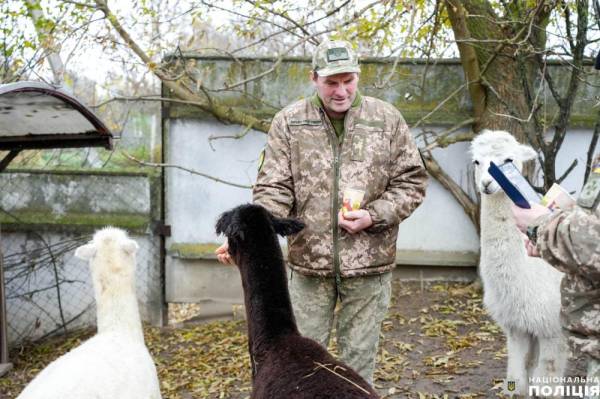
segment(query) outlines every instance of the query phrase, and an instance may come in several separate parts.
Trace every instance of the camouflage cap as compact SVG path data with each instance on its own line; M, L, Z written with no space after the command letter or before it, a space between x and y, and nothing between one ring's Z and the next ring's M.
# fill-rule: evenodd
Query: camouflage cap
M360 68L358 64L358 57L350 43L343 41L323 41L317 48L313 56L312 67L313 71L317 72L319 76L328 76L341 73L355 72L360 73Z

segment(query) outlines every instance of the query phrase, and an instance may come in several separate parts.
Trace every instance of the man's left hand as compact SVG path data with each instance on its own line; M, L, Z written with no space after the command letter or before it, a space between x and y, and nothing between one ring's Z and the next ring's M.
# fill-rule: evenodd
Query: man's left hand
M532 203L531 208L527 209L521 208L511 203L511 209L516 222L517 226L522 232L526 232L528 226L535 222L539 218L546 215L550 214L552 212L547 208L538 204Z
M338 215L338 225L345 230L351 234L355 234L371 226L373 222L370 215L368 211L363 209L361 209L354 211L348 211L344 213L340 211Z
M539 251L537 249L536 245L532 243L529 239L526 239L525 244L526 249L528 256L533 257L540 257Z

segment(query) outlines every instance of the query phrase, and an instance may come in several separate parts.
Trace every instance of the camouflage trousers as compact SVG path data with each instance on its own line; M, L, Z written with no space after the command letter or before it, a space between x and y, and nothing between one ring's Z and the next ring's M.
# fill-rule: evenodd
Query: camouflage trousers
M334 278L306 276L291 270L288 273L288 283L293 309L301 335L314 339L326 348L329 343L335 315L338 350L340 360L352 367L365 379L372 384L381 326L390 304L392 272L371 276L348 278L343 278L337 291Z
M587 385L596 385L600 379L600 360L591 358L588 361L587 380L596 381ZM586 399L600 399L600 395L595 395L593 396L586 396Z

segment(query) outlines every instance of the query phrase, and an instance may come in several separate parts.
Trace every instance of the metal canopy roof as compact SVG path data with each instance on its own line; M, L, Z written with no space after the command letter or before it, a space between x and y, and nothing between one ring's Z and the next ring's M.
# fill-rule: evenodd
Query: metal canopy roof
M38 82L18 82L0 86L0 150L18 151L28 149L71 148L96 146L112 149L112 134L99 118L88 108L72 96L64 91L47 84Z

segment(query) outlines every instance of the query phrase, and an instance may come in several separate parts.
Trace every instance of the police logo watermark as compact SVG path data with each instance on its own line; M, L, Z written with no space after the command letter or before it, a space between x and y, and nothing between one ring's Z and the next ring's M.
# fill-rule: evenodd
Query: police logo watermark
M516 382L514 381L507 381L507 390L510 392L514 392L516 388Z
M511 380L499 379L494 379L493 382L494 386L496 389L500 388L504 391L505 395L513 396L517 394L516 393L517 388L516 381Z
M593 398L600 396L600 378L596 377L553 377L529 378L528 392L529 396L541 397L554 396L558 397Z

